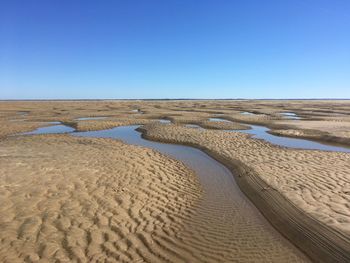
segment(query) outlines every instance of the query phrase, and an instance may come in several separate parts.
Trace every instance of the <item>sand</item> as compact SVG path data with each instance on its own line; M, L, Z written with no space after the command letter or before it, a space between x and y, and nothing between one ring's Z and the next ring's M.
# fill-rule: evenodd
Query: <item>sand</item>
M191 217L193 208L201 195L201 190L194 174L180 163L151 150L124 144L114 140L77 138L66 135L47 135L12 138L1 141L0 154L1 205L0 220L1 231L0 262L42 261L61 262L111 261L122 262L162 262L167 260L175 262L184 255L188 254L176 239L176 234L184 228L183 218Z
M203 190L194 173L179 162L149 149L125 144L111 139L95 139L75 137L68 135L37 135L13 137L0 141L0 165L1 197L0 226L2 230L0 234L0 262L39 262L63 262L212 262L232 261L250 262L260 258L260 262L308 262L308 260L262 220L256 217L254 209L236 204L232 208L226 197L218 195L216 199L203 200ZM214 194L221 192L217 188Z
M243 222L232 227L214 219L215 209L205 210L203 189L194 173L181 163L154 151L108 139L75 138L69 135L8 136L46 125L50 121L59 121L80 131L99 130L125 125L145 124L145 136L154 140L194 145L207 151L237 173L239 185L272 224L312 258L317 260L346 262L350 254L350 177L350 154L344 153L289 149L275 146L240 133L219 131L229 129L246 129L248 124L261 124L272 128L272 132L294 137L308 137L325 141L348 142L350 101L183 101L80 101L0 102L0 191L1 205L0 261L11 262L59 260L63 262L77 261L158 262L257 262L300 262L308 260L279 235L271 234L266 226L257 228L250 227L244 212L237 218L234 211L227 213L233 222ZM278 112L296 112L303 120L285 120ZM197 124L208 130L185 128L185 123ZM233 122L209 122L207 118L224 118ZM79 117L103 117L107 119L79 121ZM175 124L161 125L157 120L164 118L171 120ZM247 110L253 115L241 115ZM136 107L141 112L132 112Z
M251 139L248 135L234 132L202 130L187 128L180 126L149 125L144 128L146 137L151 139L169 142L194 145L208 151L221 160L225 160L227 164L233 164L234 170L239 170L240 166L249 167L247 174L254 173L266 183L267 187L259 191L275 191L284 197L304 213L328 226L330 231L336 234L340 233L345 241L344 245L349 253L350 237L350 154L346 153L314 151L310 150L295 150L274 146L261 140Z
M350 197L350 172L350 154L337 152L328 152L309 150L297 150L279 147L274 146L261 140L254 139L250 139L248 135L234 132L228 132L192 129L179 126L146 125L147 135L156 139L163 140L176 141L180 143L186 143L196 144L207 148L220 154L242 162L258 172L261 177L273 188L282 193L307 212L318 218L324 222L350 235L350 213L349 209Z

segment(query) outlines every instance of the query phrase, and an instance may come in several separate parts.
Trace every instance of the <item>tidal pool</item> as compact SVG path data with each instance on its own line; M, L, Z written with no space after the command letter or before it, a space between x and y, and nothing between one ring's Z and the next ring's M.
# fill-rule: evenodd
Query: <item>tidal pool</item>
M76 130L75 129L71 127L61 124L60 125L56 125L45 127L41 127L29 132L22 133L19 135L26 135L43 134L53 134L70 133Z
M248 112L240 112L241 115L256 115L254 113Z
M184 126L190 128L203 129L202 127L196 124L187 124Z
M87 120L93 120L104 119L108 118L105 116L101 116L97 117L81 117L74 120L82 121Z
M300 117L295 113L291 112L281 112L283 113L278 113L283 116L287 119L290 119L299 120L302 118Z
M209 121L214 122L231 122L231 121L221 118L209 118Z
M248 130L239 130L238 132L249 134L253 135L252 138L262 139L276 145L292 148L305 149L309 149L327 151L350 152L350 148L319 143L311 140L294 138L287 137L283 136L279 136L268 133L270 129L264 126L254 125L250 125L252 129ZM229 130L232 131L237 132L237 130Z
M158 119L159 122L165 124L169 124L172 122L170 120L164 119Z

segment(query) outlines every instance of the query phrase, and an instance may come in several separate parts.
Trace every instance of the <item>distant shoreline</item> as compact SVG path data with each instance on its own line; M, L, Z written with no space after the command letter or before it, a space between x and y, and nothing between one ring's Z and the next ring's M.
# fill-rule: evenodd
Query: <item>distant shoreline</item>
M350 98L299 98L277 99L268 98L256 99L234 98L207 99L195 98L175 98L145 99L116 99L112 98L114 99L0 99L1 102L11 101L226 101L224 100L231 101L267 101L322 101L346 101L350 100Z

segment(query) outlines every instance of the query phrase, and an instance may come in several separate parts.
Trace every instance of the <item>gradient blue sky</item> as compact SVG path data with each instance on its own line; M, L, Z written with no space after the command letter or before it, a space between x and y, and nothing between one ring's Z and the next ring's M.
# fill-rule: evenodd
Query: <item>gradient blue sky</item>
M99 1L49 0L2 0L0 4L0 99L128 98L330 98L350 98L350 0L239 0L206 0L142 0Z

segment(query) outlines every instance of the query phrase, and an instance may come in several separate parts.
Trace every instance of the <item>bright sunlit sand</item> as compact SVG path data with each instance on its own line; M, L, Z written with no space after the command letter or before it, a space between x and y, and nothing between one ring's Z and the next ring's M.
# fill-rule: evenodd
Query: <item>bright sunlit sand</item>
M125 263L222 263L230 262L249 263L350 262L350 1L321 0L271 1L215 1L211 0L165 1L81 1L28 1L13 0L2 2L0 11L0 263L118 262Z

